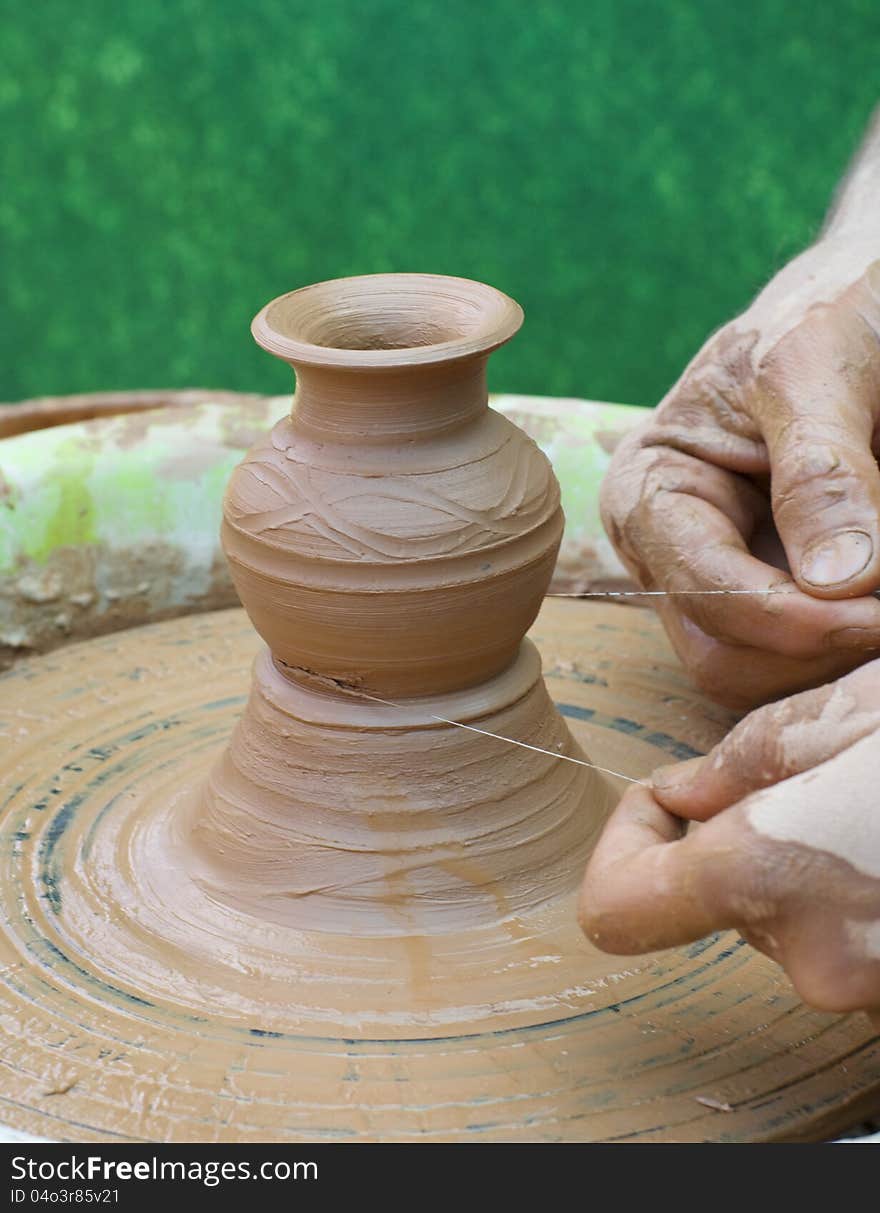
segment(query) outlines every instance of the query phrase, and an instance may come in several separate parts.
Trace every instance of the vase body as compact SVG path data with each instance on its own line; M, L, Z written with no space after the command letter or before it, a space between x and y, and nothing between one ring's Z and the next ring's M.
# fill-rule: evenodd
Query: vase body
M536 649L525 638L549 584L563 528L559 489L548 461L533 441L487 406L486 365L489 354L518 329L522 312L507 296L474 282L421 275L382 275L320 284L277 299L258 315L252 328L259 343L294 366L297 382L292 410L234 471L224 502L223 544L242 603L268 647L255 664L251 696L234 734L201 793L177 820L177 845L192 876L212 901L283 927L357 935L437 935L525 913L574 890L611 798L598 772L591 768L547 694Z
M287 356L298 376L292 411L246 458L233 475L224 502L223 543L240 598L278 661L289 667L388 696L447 692L481 682L510 664L546 593L564 527L558 485L547 460L533 441L488 406L486 379L487 348L461 350L455 340L426 360L423 347L369 349L380 358L364 365L363 350L327 349L325 366L302 361L315 352L292 350ZM343 306L348 281L307 289L286 298L285 324L307 328L312 291L334 287ZM416 276L425 286L412 307L449 307L431 277ZM494 348L505 333L496 317L481 344ZM473 293L475 311L489 290L467 282L460 290ZM500 318L510 327L518 321L518 309L511 302ZM339 332L337 339L352 342L358 334Z

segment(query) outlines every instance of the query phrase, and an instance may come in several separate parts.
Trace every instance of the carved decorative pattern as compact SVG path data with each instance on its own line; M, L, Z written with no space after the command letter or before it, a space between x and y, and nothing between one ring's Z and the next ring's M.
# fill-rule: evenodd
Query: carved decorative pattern
M227 514L237 527L252 535L270 537L309 555L331 555L358 560L415 560L474 551L526 533L550 518L559 505L559 490L545 457L535 444L514 433L494 453L470 465L456 479L457 496L437 491L437 473L401 474L382 476L327 471L298 461L290 448L283 453L267 448L255 453L239 472L241 480L233 499L227 502ZM247 509L248 499L266 499L269 494L273 502L269 508ZM510 466L499 484L498 463Z

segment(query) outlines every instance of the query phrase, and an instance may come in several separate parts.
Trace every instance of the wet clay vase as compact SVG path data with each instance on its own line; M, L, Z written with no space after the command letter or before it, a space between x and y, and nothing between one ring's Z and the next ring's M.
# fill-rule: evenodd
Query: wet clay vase
M236 471L226 495L222 538L237 589L252 621L280 663L389 696L444 692L479 683L509 665L547 590L563 529L558 485L545 457L525 434L487 406L486 367L489 354L513 335L523 321L520 307L495 289L465 280L423 275L380 275L322 283L284 296L263 308L252 325L256 341L294 367L298 383L292 411Z
M524 636L547 584L562 526L557 485L540 450L486 405L485 360L520 325L520 309L502 294L471 282L426 276L381 276L311 286L270 304L255 321L257 340L296 369L294 409L233 473L222 533L241 598L266 643L263 648L240 610L195 615L66 648L20 664L3 680L8 693L0 781L0 1046L4 1062L0 1115L12 1128L71 1141L329 1143L821 1140L876 1105L880 1052L867 1024L804 1009L777 966L728 933L655 956L612 958L597 951L576 924L577 884L612 795L567 728L607 766L638 778L683 752L704 753L725 731L717 710L688 688L655 619L625 607L557 601L545 604L532 633L545 657L559 711L545 687L538 648Z
M564 525L558 485L546 457L529 437L487 405L487 357L521 327L522 309L503 293L474 281L430 275L396 274L341 279L296 290L266 305L252 325L256 341L295 369L293 409L235 470L225 497L222 539L237 591L267 649L257 661L251 698L237 731L184 830L203 884L216 899L270 920L300 927L382 934L459 927L527 909L574 886L609 799L598 772L539 753L580 754L544 689L537 651L525 640L550 581ZM519 748L485 737L486 731L518 740Z

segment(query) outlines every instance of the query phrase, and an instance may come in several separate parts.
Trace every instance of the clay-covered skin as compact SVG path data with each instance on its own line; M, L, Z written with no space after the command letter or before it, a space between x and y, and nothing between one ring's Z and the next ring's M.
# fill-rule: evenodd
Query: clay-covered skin
M651 417L620 444L603 487L603 522L622 560L644 587L673 591L787 589L784 596L684 596L661 602L660 613L674 646L702 689L730 706L746 707L845 673L880 649L880 603L867 596L880 586L880 437L880 125L877 121L824 236L778 274L745 312L710 339Z
M594 942L610 951L627 953L681 943L729 925L782 965L804 1000L828 1010L880 1009L880 820L877 809L880 664L869 659L880 646L880 603L871 595L880 581L880 141L878 114L821 240L777 275L746 313L712 338L647 424L621 444L604 488L603 518L619 552L641 583L683 595L661 600L661 616L676 649L700 686L718 700L740 707L839 677L839 681L752 713L706 758L654 773L651 788L635 788L622 799L591 859L581 894L581 925Z
M256 660L251 698L230 744L213 769L206 793L177 819L176 846L193 878L214 900L280 925L362 935L436 934L473 927L536 908L574 889L590 848L611 805L611 794L596 771L551 756L584 757L546 694L537 650L526 640L517 661L501 675L470 691L410 701L401 709L284 677L266 651ZM508 745L435 720L437 715L518 739L551 755Z
M752 945L782 964L805 1001L821 1009L840 1011L863 1009L880 1016L880 834L877 809L877 763L880 750L880 662L874 661L827 687L809 691L751 713L706 757L654 772L652 786L632 790L622 799L590 861L581 896L581 922L590 940L610 952L627 953L680 944L720 929L735 926ZM686 821L706 823L683 834Z
M514 333L523 319L517 304L492 288L464 280L423 275L378 275L325 283L285 295L260 312L252 327L259 343L294 366L298 382L292 411L234 472L224 503L223 543L238 592L257 630L283 664L391 697L440 693L478 684L510 665L549 585L563 527L558 485L544 454L517 427L487 407L487 356Z

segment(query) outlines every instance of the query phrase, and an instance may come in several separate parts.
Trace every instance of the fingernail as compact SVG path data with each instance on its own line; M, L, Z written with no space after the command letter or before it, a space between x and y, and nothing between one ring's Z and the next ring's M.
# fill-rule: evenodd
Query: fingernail
M852 649L865 652L874 652L880 649L880 632L876 629L872 629L854 626L837 630L829 634L828 641L831 648Z
M860 531L847 531L817 542L805 553L801 563L801 578L808 583L819 586L829 586L846 582L862 571L873 557L873 544L868 535Z
M678 791L693 781L703 761L702 755L682 762L659 767L652 772L651 781L654 789L661 793Z

